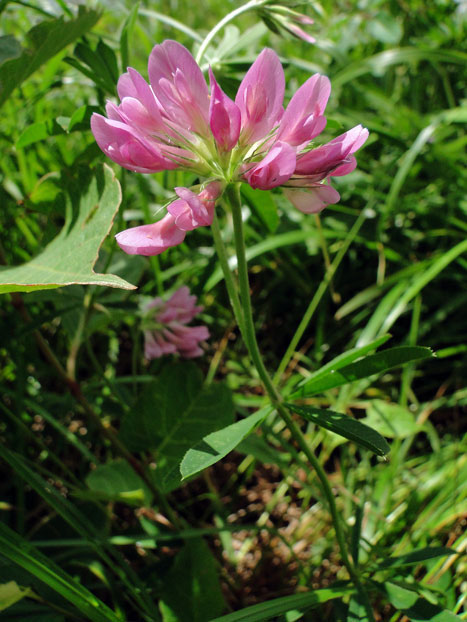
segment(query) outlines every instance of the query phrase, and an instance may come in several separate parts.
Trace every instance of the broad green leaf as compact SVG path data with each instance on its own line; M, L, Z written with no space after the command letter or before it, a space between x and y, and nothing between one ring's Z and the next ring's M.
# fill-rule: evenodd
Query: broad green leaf
M297 391L293 393L290 397L294 398L307 396L322 392L363 378L382 373L409 362L434 357L433 353L429 348L417 346L402 346L388 349L366 357L356 362L333 371L328 375L309 380Z
M23 588L19 587L15 581L10 581L4 584L0 584L0 612L6 609L30 594L32 594L32 590L28 588Z
M278 598L245 608L239 611L217 618L209 620L211 622L265 622L270 619L283 614L293 609L311 609L318 605L351 593L356 589L352 586L344 586L340 587L333 587L295 595Z
M164 622L204 622L221 613L225 606L218 577L217 564L206 542L200 538L188 540L177 555L173 565L164 580L164 586L162 590L160 607Z
M413 622L460 622L461 618L437 605L430 603L419 595L416 590L417 586L415 584L413 590L409 589L391 581L384 582L384 585L388 598L392 605L403 613Z
M43 582L75 606L90 622L122 622L119 618L102 602L72 577L59 568L51 559L46 557L4 524L0 522L0 547L1 555L26 570L32 575Z
M307 378L302 380L298 386L300 387L311 382L315 382L327 376L357 360L373 350L375 350L380 346L387 342L391 337L391 335L385 335L364 346L351 349L337 356Z
M387 438L398 438L403 439L414 434L420 429L416 422L415 415L405 407L389 402L382 400L372 400L366 411L366 417L360 421L374 429Z
M115 275L94 273L93 267L97 259L100 246L110 230L121 200L120 186L111 169L105 165L89 173L83 172L79 178L71 184L66 201L66 222L61 232L41 253L30 261L20 266L7 268L0 270L0 293L20 291L25 292L43 289L52 289L67 285L80 284L108 286L134 290L134 286Z
M69 44L80 37L96 23L100 15L97 11L84 9L81 5L76 18L66 21L62 17L50 20L46 20L33 27L27 34L28 41L20 56L5 61L0 67L0 106L4 103L14 89L46 62Z
M146 484L124 460L114 460L104 465L100 465L95 469L90 472L86 479L86 483L89 488L96 493L102 495L107 499L121 501L129 504L136 505L150 504L152 496Z
M250 207L271 234L276 232L279 223L279 220L276 203L270 193L259 190L255 190L246 184L243 184L241 190L242 197L244 198Z
M183 480L196 474L219 461L242 442L265 418L272 411L269 407L259 411L224 428L212 433L205 437L194 447L188 450L183 459L180 465L180 470Z
M446 547L426 547L400 556L387 558L378 564L378 569L384 569L418 564L431 559L444 556L456 555L458 553L454 550Z
M350 440L382 457L390 452L390 447L386 441L379 433L355 419L346 415L332 411L316 408L312 406L298 406L287 402L285 406L305 419Z
M231 392L224 384L214 384L203 387L203 376L194 363L187 362L166 366L156 380L145 387L141 396L136 405L123 419L120 434L122 439L131 451L155 450L157 461L156 477L158 484L171 489L180 483L180 473L179 466L185 453L191 448L196 446L205 436L232 423L234 412Z

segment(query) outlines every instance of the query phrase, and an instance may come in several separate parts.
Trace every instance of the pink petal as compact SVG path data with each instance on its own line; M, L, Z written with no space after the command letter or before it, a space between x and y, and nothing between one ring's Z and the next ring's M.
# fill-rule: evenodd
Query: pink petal
M241 83L235 101L241 112L242 127L240 141L244 144L250 144L264 137L274 127L281 112L285 86L285 80L283 70L278 56L273 50L266 48L260 54L248 71Z
M288 142L291 145L297 146L310 141L324 129L326 121L323 115L331 90L331 85L328 78L319 74L315 74L304 83L295 93L285 111L280 123L280 128L276 139Z
M332 171L333 172L329 175L333 177L338 176L344 176L352 172L356 168L357 164L356 158L353 156L349 156L344 163Z
M319 184L306 190L299 190L284 188L284 194L288 199L296 208L305 213L317 213L323 210L327 205L336 203L341 199L339 194L333 187L326 185Z
M148 69L151 86L162 107L173 121L179 123L181 122L181 116L190 124L189 128L204 134L209 130L208 124L209 108L209 94L205 79L198 65L188 50L176 41L168 40L161 44L154 47L149 58Z
M133 68L129 67L128 72L122 75L119 79L117 89L120 99L122 100L126 97L130 97L139 100L146 109L150 115L156 119L160 119L161 117L154 94L148 84L140 74Z
M147 139L134 128L120 121L106 118L94 112L91 118L91 129L98 145L107 156L118 164L132 171L143 173L150 173L177 168L178 164L165 157L160 150L155 142Z
M307 152L303 155L297 158L297 165L295 173L299 175L321 175L322 180L343 164L347 164L347 157L357 151L364 143L368 137L368 130L359 125L329 142L317 148Z
M131 97L124 97L120 106L121 113L127 123L135 126L148 133L161 131L164 132L165 128L161 116L159 112L157 112L157 116L151 115L147 109L138 99Z
M213 220L214 214L215 203L222 191L222 184L219 182L211 182L197 195L188 188L180 187L175 188L176 193L180 198L172 202L167 208L168 212L174 217L177 227L185 231L192 230L198 227L211 225Z
M122 231L115 236L118 244L125 252L132 255L136 254L148 256L160 254L168 248L179 244L185 239L185 232L178 229L172 216L168 213L163 219L158 222L152 224L139 226Z
M280 142L276 142L272 148L263 160L245 172L244 176L252 188L264 190L268 190L283 184L289 179L295 170L296 162L295 149L286 143Z
M290 33L299 38L311 44L315 43L316 39L301 28L297 25L289 22L285 27ZM310 22L313 23L313 20Z
M209 115L209 122L212 133L221 151L229 151L236 145L240 133L241 121L241 113L238 107L222 90L218 84L210 67L209 70L211 89L211 95Z

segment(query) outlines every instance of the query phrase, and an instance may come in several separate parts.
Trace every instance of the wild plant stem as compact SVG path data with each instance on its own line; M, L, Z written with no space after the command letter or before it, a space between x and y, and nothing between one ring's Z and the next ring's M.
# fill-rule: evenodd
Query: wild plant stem
M252 311L243 229L239 184L231 184L226 188L225 195L232 211L238 270L238 279L244 326L242 332L247 348L265 389L272 404L287 426L293 438L308 459L315 470L319 479L330 510L343 562L356 586L360 586L358 574L349 556L345 537L345 533L330 484L324 469L317 458L311 450L303 434L283 404L282 398L266 370L257 342ZM226 281L232 279L232 274L226 262L220 261ZM225 271L227 265L228 276Z
M219 32L230 22L240 15L244 13L259 7L264 4L264 0L251 0L251 1L227 14L223 19L216 24L206 36L197 52L196 61L199 64L211 42L217 34Z

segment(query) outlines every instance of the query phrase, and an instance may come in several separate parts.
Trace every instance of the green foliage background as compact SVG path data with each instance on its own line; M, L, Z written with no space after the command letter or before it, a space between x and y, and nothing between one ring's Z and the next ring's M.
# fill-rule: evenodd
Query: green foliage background
M193 176L175 171L149 176L131 174L106 161L89 131L89 115L114 96L117 78L129 63L145 75L148 54L155 43L173 37L194 51L204 35L237 3L210 0L198 8L189 1L100 3L78 12L72 3L17 3L0 1L0 104L1 290L0 327L0 451L5 475L0 482L0 610L5 621L138 620L366 620L365 605L349 587L318 481L278 422L264 406L259 381L236 330L208 228L191 232L183 245L151 259L123 255L108 232L147 222L173 197L173 187L193 184ZM243 74L265 44L277 50L284 62L288 98L312 72L326 73L332 81L326 140L361 122L371 133L354 174L335 181L343 200L316 218L296 211L279 193L243 192L251 285L259 343L286 394L316 371L349 348L363 348L391 332L391 346L430 346L437 359L385 371L381 377L357 376L351 384L321 386L306 402L316 415L301 426L330 478L356 559L369 586L375 620L466 620L466 560L451 553L466 551L466 495L466 260L465 2L322 1L299 6L314 19L315 46L269 31L258 13L246 13L226 28L208 51L209 62L226 92L233 95ZM212 338L197 367L165 360L144 362L137 314L141 296L157 296L185 284L200 298ZM224 460L181 486L171 461L187 450L158 452L162 420L152 420L142 404L170 376L177 397L191 377L212 414L204 429L193 430L181 472L187 478L209 465L202 439L205 435ZM322 409L348 414L392 440L387 462L315 423ZM58 281L51 268L68 266L62 250L69 250L73 276ZM169 399L163 420L176 428L181 409ZM128 439L143 421L148 444L133 446ZM281 361L301 321L305 332L291 349L292 361ZM226 242L232 251L231 222L223 218ZM214 435L235 420L239 421L229 437ZM45 263L45 276L35 278L30 268ZM77 248L90 242L92 249L82 261ZM78 212L92 235L82 236ZM147 470L135 473L134 455ZM96 195L106 197L95 212ZM100 250L95 266L88 260ZM261 431L248 435L262 421Z

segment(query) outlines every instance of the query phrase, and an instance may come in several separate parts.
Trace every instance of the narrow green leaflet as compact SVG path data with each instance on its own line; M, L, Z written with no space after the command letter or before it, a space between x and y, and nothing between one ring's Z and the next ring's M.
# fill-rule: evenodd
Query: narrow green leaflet
M362 347L354 348L343 353L337 356L307 378L302 380L298 386L300 387L311 382L316 382L321 379L334 373L338 370L352 363L387 342L392 336L388 334L381 337Z
M66 199L66 219L64 227L57 237L36 257L21 266L0 269L0 293L17 292L26 292L43 289L52 289L67 285L79 284L111 286L126 289L134 289L133 285L115 275L94 273L93 267L97 259L100 246L110 230L121 200L120 186L111 169L106 165L95 169L92 173L83 172L76 181L71 184Z
M65 133L64 129L53 119L49 119L49 120L37 122L27 126L20 136L16 143L16 147L20 149L52 136L60 135Z
M460 622L461 618L437 605L431 603L419 595L416 590L417 586L415 584L413 589L409 589L397 583L390 581L383 583L387 596L392 605L403 613L413 622Z
M20 56L5 61L0 67L0 107L5 102L13 90L41 66L69 44L83 35L96 23L100 16L98 12L80 6L78 16L74 19L66 21L62 17L50 20L45 20L32 28L27 34L27 42Z
M84 105L77 109L69 120L67 125L65 118L59 118L58 120L52 119L37 122L27 126L18 139L16 143L16 148L23 148L52 136L63 135L73 131L86 131L90 130L90 118L94 112L98 112L101 110L96 106Z
M129 42L132 36L139 11L140 3L136 1L133 5L123 25L120 37L121 65L124 72L130 63Z
M164 579L164 585L161 591L161 600L160 607L164 622L205 622L223 611L225 606L219 581L216 562L206 542L201 538L196 538L185 542L184 546L177 555L171 568Z
M367 377L385 372L393 368L409 362L434 357L433 353L429 348L417 346L402 346L391 348L366 357L352 364L331 371L326 376L308 380L301 388L290 396L292 398L303 397L316 394Z
M238 445L265 419L272 409L267 407L218 431L212 433L205 437L194 447L188 450L183 459L180 466L180 470L183 480L200 472L204 469L216 463L224 457Z
M387 558L377 565L378 569L384 569L418 564L431 559L444 556L456 555L458 554L455 550L445 547L426 547L400 556Z
M131 451L155 450L157 459L157 468L155 473L158 484L170 489L179 485L181 478L179 466L186 452L197 445L205 436L232 423L234 412L231 392L225 385L217 383L203 387L203 378L200 371L194 363L187 362L166 366L157 379L147 385L136 405L123 419L119 435Z
M52 560L46 557L4 524L0 522L0 554L29 572L35 577L43 582L74 605L90 622L122 622L119 618L103 603L77 581L58 567Z
M303 418L347 439L350 440L380 456L383 456L390 452L390 447L386 441L379 433L355 419L346 415L332 411L316 408L312 406L299 406L287 403L284 405L290 410L303 417Z
M295 595L283 597L248 607L237 612L213 619L209 622L264 622L294 609L310 609L318 605L351 593L356 589L352 586L343 586L341 587L333 587Z

